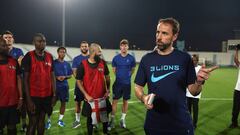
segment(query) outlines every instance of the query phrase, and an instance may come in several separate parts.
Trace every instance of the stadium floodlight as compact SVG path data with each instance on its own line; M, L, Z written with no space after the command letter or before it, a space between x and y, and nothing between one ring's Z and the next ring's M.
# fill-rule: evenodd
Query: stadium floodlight
M62 46L65 47L65 4L66 0L62 0Z

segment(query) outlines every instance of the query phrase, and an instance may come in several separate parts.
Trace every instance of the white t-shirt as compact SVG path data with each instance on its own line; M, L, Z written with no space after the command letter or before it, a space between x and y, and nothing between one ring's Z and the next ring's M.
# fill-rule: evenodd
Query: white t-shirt
M237 82L235 88L235 90L240 91L240 66L237 68L239 69Z
M197 96L193 96L189 91L188 89L186 90L186 95L187 97L191 97L191 98L201 98L201 92ZM199 65L195 67L195 71L197 75L198 72L200 70L201 66ZM240 83L239 83L239 86L240 86ZM239 87L240 88L240 87ZM240 89L239 90L240 90Z

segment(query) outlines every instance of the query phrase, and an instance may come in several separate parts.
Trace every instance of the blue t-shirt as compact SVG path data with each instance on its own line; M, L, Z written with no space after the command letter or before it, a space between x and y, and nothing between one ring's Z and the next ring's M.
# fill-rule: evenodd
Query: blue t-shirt
M131 75L132 67L133 69L136 65L136 62L134 57L133 56L129 54L124 57L120 54L119 54L115 56L112 61L112 67L115 67L116 69L116 82L124 84L130 84L131 82Z
M65 61L64 62L60 62L60 61L56 59L55 61L54 59L54 70L55 76L68 76L72 75L72 71L71 67L69 63ZM66 79L63 81L56 80L56 86L57 90L66 89L68 89L69 88L67 79Z
M77 69L83 60L87 59L90 57L88 56L84 56L80 54L81 55L79 55L75 57L74 57L72 65L72 68L76 68Z
M21 49L14 47L13 47L11 51L10 50L9 55L13 57L13 58L17 60L20 56L24 56L23 51Z
M147 110L146 118L144 127L147 129L152 129L157 131L160 133L185 134L186 134L193 130L193 127L190 115L186 105L186 87L190 84L195 83L196 75L193 63L189 54L180 51L175 49L173 52L167 55L158 55L157 51L146 54L142 59L139 66L135 80L135 83L143 87L147 82L148 89L148 93L152 93L157 94L153 103L154 108L150 110Z
M81 54L79 55L75 57L74 57L72 65L72 68L76 68L77 69L80 65L82 61L89 58L89 56L84 56ZM78 89L76 82L75 85L75 92L74 92L76 95L76 92L80 92L79 87Z

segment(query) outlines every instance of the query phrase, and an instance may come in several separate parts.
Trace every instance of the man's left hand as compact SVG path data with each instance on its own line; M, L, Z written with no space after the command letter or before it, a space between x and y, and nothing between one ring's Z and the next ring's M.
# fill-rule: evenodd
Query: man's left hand
M19 99L18 106L17 104L17 109L20 110L23 104L23 99Z
M56 104L57 99L56 96L53 96L52 99L51 104L52 102L52 106L53 108Z
M104 93L104 98L108 98L110 95L110 91L108 90L107 89L105 95Z

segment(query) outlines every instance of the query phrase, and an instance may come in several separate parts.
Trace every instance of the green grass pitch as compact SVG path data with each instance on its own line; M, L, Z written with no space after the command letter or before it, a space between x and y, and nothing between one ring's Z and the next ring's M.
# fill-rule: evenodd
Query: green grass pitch
M200 101L199 114L198 126L194 133L197 135L235 135L240 134L240 128L234 129L229 129L228 126L231 122L232 100L233 91L236 83L237 77L238 72L236 68L221 68L211 73L211 77L205 84L203 88L202 97ZM127 129L123 129L119 127L119 121L121 113L121 105L122 101L119 102L118 108L118 112L116 116L116 127L110 133L114 135L144 135L143 124L144 124L145 114L146 110L143 104L138 101L135 96L133 91L134 85L132 85L132 97L130 101L128 115L127 113L126 119ZM75 119L73 91L75 80L73 78L69 80L70 88L70 100L67 105L67 110L63 119L67 127L62 128L57 125L58 115L59 103L55 106L54 111L55 111L52 116L52 128L44 133L47 135L83 135L87 134L86 127L86 119L81 116L81 126L76 129L71 129L72 123ZM95 131L95 135L102 135L102 128L100 124L99 130ZM111 65L109 65L111 76L111 85L115 79L111 69ZM132 78L132 83L135 77L135 73Z

